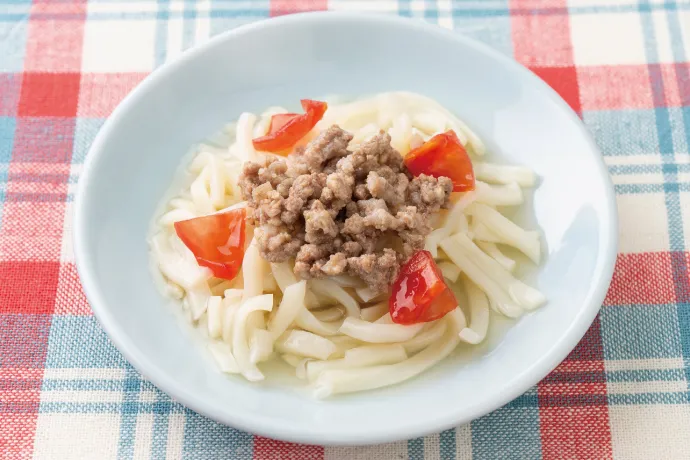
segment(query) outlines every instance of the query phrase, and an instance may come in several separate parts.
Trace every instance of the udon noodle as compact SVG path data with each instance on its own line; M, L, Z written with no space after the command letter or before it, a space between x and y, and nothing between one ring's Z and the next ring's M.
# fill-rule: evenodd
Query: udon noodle
M244 162L270 155L254 150L252 139L266 134L273 114L288 113L283 107L271 107L259 116L246 112L225 129L229 143L201 144L186 169L190 180L173 191L174 195L153 225L150 242L152 260L165 279L165 295L179 300L188 319L206 332L210 352L222 373L238 374L253 382L265 379L259 364L278 356L294 368L296 375L312 384L316 398L396 384L415 376L447 357L461 341L475 346L486 338L491 310L514 319L546 302L541 293L513 276L518 261L502 252L505 247L515 248L535 264L540 263L541 251L539 232L523 229L503 215L498 208L519 206L524 203L523 188L535 185L535 174L527 168L485 163L485 145L460 119L436 102L418 94L395 92L342 104L330 104L324 117L301 143L306 143L321 130L335 124L354 134L350 149L385 129L391 136L391 145L404 155L436 134L453 129L471 156L477 181L475 191L453 194L451 208L439 213L424 247L432 254L448 284L465 291L465 302L443 318L427 323L409 325L393 324L388 308L388 299L372 291L357 278L345 275L305 281L297 278L290 263L269 263L262 259L249 227L241 273L231 281L214 278L210 270L199 266L190 250L181 242L172 226L175 222L244 206L237 181Z

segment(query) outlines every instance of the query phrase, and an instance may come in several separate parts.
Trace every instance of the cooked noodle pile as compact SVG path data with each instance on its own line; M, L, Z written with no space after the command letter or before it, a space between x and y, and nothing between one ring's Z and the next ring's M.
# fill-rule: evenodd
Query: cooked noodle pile
M356 278L344 275L307 281L296 278L290 262L271 264L262 259L248 226L247 246L240 275L231 281L214 278L210 270L199 266L193 254L177 236L173 227L175 222L244 206L237 181L244 161L261 159L264 154L254 150L251 139L266 134L272 115L288 111L280 107L271 108L259 116L244 112L231 128L234 140L229 146L201 145L187 170L192 180L180 189L155 223L150 243L153 261L165 280L165 294L179 300L190 320L208 333L208 348L223 373L240 374L252 382L265 379L258 364L278 356L295 368L296 375L313 385L315 397L326 397L333 394L360 391L396 384L419 374L448 356L461 341L477 345L485 339L489 325L489 309L513 319L542 305L547 299L538 291L515 278L516 260L505 255L501 247L513 247L538 265L541 254L539 232L525 230L506 218L497 208L522 205L524 188L534 186L536 176L527 168L484 163L485 145L468 127L438 103L421 95L395 92L344 104L331 104L322 120L300 144L305 144L321 130L335 124L354 134L350 149L384 130L391 134L391 145L404 155L434 135L453 129L472 157L477 182L475 191L453 194L451 208L436 215L433 232L426 238L426 248L433 256L450 286L458 285L466 294L461 306L437 321L406 326L392 323L387 298L378 296Z

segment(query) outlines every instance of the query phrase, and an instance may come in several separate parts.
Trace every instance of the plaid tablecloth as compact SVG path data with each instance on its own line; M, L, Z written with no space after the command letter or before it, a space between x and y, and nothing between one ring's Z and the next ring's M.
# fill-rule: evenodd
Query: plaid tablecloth
M690 7L689 1L583 0L400 0L396 1L292 0L0 0L0 458L102 459L113 458L334 459L673 459L690 458L690 284L688 279L690 220ZM292 445L257 437L212 422L175 403L138 375L111 344L92 315L77 276L70 240L72 196L90 143L112 109L148 72L192 45L240 24L294 11L324 8L373 11L430 21L483 41L531 68L557 90L583 118L603 152L617 191L621 222L620 253L612 286L600 315L580 345L561 366L537 386L503 408L468 425L425 438L372 447L339 448Z

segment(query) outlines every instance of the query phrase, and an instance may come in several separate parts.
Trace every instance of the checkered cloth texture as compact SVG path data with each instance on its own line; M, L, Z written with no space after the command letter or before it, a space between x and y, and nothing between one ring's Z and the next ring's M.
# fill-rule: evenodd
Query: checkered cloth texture
M0 0L0 458L101 459L115 458L284 459L671 459L690 459L690 285L688 280L690 219L690 2L655 0L313 0ZM620 250L612 286L598 318L575 351L547 378L508 405L474 422L429 437L371 447L345 448L302 446L269 440L219 425L177 404L134 371L110 342L93 316L78 279L70 243L73 194L91 141L117 103L154 68L214 35L248 22L297 11L324 9L372 11L429 21L479 40L524 64L555 88L583 119L601 149L615 185L620 215Z

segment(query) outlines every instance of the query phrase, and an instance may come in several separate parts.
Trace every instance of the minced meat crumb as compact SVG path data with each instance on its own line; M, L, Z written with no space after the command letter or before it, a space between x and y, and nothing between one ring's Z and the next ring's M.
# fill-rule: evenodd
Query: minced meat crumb
M359 277L375 291L385 291L396 278L401 264L417 250L423 248L425 238L431 230L429 223L431 214L448 205L453 183L448 178L423 175L413 177L404 165L402 155L390 145L391 137L383 131L352 151L347 148L353 136L335 125L324 131L302 150L296 151L283 160L269 158L261 163L245 162L240 179L240 188L250 208L249 219L255 226L255 235L262 257L271 262L283 262L295 257L294 273L304 279L332 276L346 273Z

